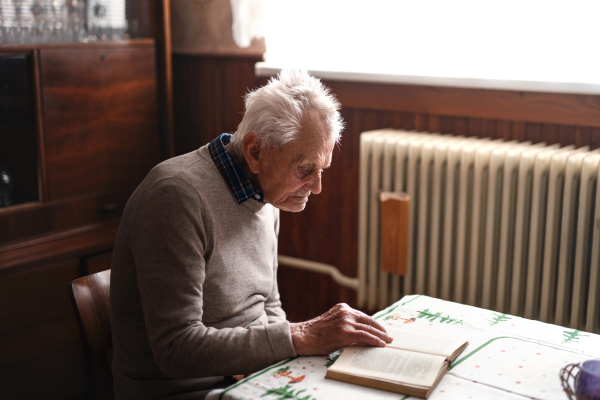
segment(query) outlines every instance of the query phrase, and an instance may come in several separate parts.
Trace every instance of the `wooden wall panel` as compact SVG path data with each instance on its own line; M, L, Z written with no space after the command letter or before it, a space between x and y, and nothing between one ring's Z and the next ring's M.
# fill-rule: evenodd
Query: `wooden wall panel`
M159 108L159 116L161 135L161 153L163 160L174 156L173 141L173 108L172 85L171 41L170 0L147 0L145 1L132 1L126 2L126 15L129 25L128 32L131 39L142 38L154 38L156 45L157 80Z
M87 257L83 260L83 264L84 268L83 275L85 276L101 272L107 270L111 268L112 258L112 251L108 251L91 257Z
M158 117L156 71L154 59L155 51L153 47L121 50L105 55L107 63L104 73L104 104L106 120L106 146L108 158L107 163L110 187L136 187L146 175L161 159Z
M67 284L79 276L79 259L70 259L42 267L25 274L17 274L0 278L0 315L2 322L0 326L0 371L2 378L2 394L4 398L19 398L28 399L39 398L56 399L71 398L85 394L87 390L87 382L85 358L77 325L67 292Z
M393 111L406 111L419 112L437 115L451 115L531 122L539 122L570 125L578 125L600 127L600 96L588 95L476 89L469 89L427 86L400 85L336 81L326 81L342 103L348 107Z
M200 147L224 132L233 133L242 119L244 108L243 96L250 90L257 87L259 82L254 73L254 65L259 59L253 58L219 57L174 55L173 60L175 151L177 155L192 151Z
M282 212L279 250L281 254L332 264L349 276L357 276L358 232L358 182L359 136L362 131L385 128L394 128L513 140L582 145L598 148L600 141L600 96L571 95L425 87L398 85L364 84L353 82L326 81L343 105L342 113L346 126L340 147L334 150L332 167L323 174L323 189L321 194L311 197L304 211L296 214ZM196 149L222 132L232 132L240 121L244 108L241 99L249 88L266 83L266 78L256 79L252 73L255 60L238 58L175 56L174 60L176 141L178 154ZM315 317L340 301L356 306L356 292L340 287L326 276L281 266L279 274L279 284L284 308L293 322Z

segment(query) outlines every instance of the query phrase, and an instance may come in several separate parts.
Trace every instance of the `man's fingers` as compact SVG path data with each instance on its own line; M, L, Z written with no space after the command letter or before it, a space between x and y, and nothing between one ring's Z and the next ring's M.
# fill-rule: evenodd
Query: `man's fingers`
M364 330L360 330L355 332L353 336L354 338L353 342L360 344L371 346L380 347L385 347L387 343L376 336Z
M365 331L373 335L386 342L387 343L391 343L393 339L393 338L384 331L380 330L373 326L358 323L356 326L356 329Z
M368 317L369 319L369 325L370 325L380 330L380 331L387 332L384 326L377 321L373 318L372 317Z
M384 327L373 318L344 304L338 304L324 314L312 320L299 324L290 324L290 329L294 346L298 355L319 354L327 354L334 350L353 343L369 346L385 347L387 343L391 343L393 339L386 331Z
M360 314L357 315L357 322L374 327L379 330L386 333L387 332L384 326L382 325L377 321L373 318L361 312L356 311Z

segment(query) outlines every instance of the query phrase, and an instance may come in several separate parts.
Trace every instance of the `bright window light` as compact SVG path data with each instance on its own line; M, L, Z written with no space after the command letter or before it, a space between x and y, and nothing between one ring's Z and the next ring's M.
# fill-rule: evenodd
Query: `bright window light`
M482 0L407 1L403 0L264 0L264 31L267 43L266 61L269 65L290 66L316 70L443 77L558 82L600 83L600 0L581 1L515 0L500 1Z

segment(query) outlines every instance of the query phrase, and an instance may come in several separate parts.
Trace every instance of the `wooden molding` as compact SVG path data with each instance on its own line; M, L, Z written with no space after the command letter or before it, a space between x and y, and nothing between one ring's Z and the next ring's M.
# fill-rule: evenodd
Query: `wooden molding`
M189 49L181 48L173 52L174 55L183 56L196 56L203 57L226 58L236 58L255 59L257 62L266 60L263 52L257 52L254 48L241 49L243 48L235 49Z
M549 123L595 127L600 127L600 96L594 95L568 94L475 89L465 89L441 87L332 81L325 81L345 108L353 108L433 114L439 115L460 116L516 121Z
M48 198L48 192L46 162L45 140L43 122L42 89L40 75L40 61L39 50L32 51L33 65L34 91L33 97L35 102L35 109L37 137L37 142L38 179L39 201L43 201Z
M120 220L117 220L106 223L89 225L74 229L60 232L17 243L7 245L0 248L0 276L7 268L60 256L71 256L109 248L113 246Z
M174 145L173 98L172 57L171 31L170 0L160 0L157 5L157 30L156 34L158 99L161 130L161 151L162 159L168 159L175 155Z
M150 38L140 38L142 39L118 40L104 41L86 42L88 43L78 42L50 43L15 44L4 44L0 45L0 52L26 52L38 49L67 49L90 48L128 47L143 46L151 45L155 43L154 39Z

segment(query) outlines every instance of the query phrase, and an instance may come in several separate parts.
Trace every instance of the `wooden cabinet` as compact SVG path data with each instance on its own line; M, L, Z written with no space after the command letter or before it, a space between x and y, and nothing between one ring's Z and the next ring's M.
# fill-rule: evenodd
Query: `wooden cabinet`
M169 0L151 0L142 2L127 2L127 17L136 23L135 33L147 39L85 43L59 43L20 45L0 45L0 118L0 175L8 169L12 177L28 184L10 188L16 194L10 202L0 200L0 399L97 399L66 285L78 277L110 268L112 249L123 209L128 198L152 167L173 155L172 99ZM27 101L27 107L5 107L6 104L19 105ZM21 71L16 74L6 74L11 69ZM26 82L10 86L5 82ZM25 124L30 135L23 135ZM22 90L15 96L15 88Z
M0 208L0 244L73 228L85 225L105 222L119 217L127 199L151 168L161 161L161 138L157 90L156 53L153 40L147 39L127 42L61 45L31 49L12 49L11 52L31 52L38 108L39 144L39 185L41 189L41 201L15 207Z
M128 46L122 48L42 49L40 55L47 176L48 200L55 200L75 195L92 193L118 188L130 188L138 183L160 159L156 78L155 54L153 46Z
M161 136L155 42L150 39L119 42L47 45L37 48L0 48L3 54L14 52L26 54L30 63L35 92L38 164L30 167L38 169L40 200L0 209L0 398L47 399L93 398L94 392L89 368L66 286L76 278L110 268L111 253L122 211L129 197L153 166L161 162Z
M87 388L85 357L80 339L77 325L67 293L66 283L79 277L80 259L67 259L47 265L39 265L23 274L15 269L15 273L0 277L0 374L2 397L7 399L28 398L60 399L71 398L86 392Z
M4 54L0 47L0 208L35 201L39 199L36 140L37 132L35 121L34 79L33 79L31 54L25 52L21 54L16 53Z

